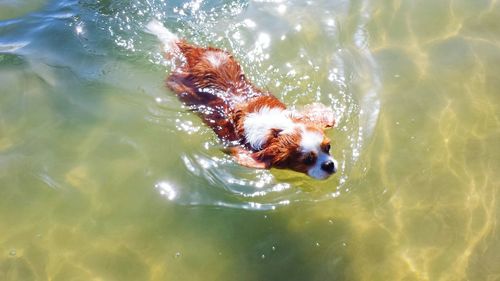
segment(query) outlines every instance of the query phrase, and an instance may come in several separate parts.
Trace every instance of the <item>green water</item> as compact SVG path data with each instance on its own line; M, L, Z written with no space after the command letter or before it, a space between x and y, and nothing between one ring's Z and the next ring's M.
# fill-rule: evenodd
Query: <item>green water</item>
M500 235L498 231L500 182L500 2L494 0L390 1L283 0L269 1L124 1L112 0L90 1L0 1L0 280L474 280L500 280ZM153 16L189 41L224 48L233 52L256 85L269 89L291 106L299 107L316 100L333 107L339 120L336 128L328 132L340 172L326 181L316 181L290 171L258 171L240 167L222 152L216 138L194 114L187 112L162 83L171 66L161 57L158 42L142 30Z

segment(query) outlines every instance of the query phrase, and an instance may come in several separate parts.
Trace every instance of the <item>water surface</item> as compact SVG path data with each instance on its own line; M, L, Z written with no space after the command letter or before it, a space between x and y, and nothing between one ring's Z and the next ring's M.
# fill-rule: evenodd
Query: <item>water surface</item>
M500 213L499 193L500 142L500 2L450 0L438 1L333 1L329 0L177 1L85 1L6 1L0 1L0 230L0 280L500 280L500 236L496 227ZM240 167L224 154L215 136L164 87L163 80L172 67L162 56L157 40L144 32L144 25L154 17L178 34L197 44L217 46L233 52L254 84L269 90L293 108L317 101L334 107L338 126L329 132L335 157L339 160L339 172L326 181L316 181L297 173L280 170L262 171Z

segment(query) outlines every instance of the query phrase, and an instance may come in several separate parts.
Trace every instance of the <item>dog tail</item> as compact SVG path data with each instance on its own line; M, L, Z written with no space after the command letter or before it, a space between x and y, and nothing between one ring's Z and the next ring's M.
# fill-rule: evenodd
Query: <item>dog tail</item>
M163 49L165 53L170 55L175 53L179 51L179 48L176 43L180 42L179 38L175 34L170 31L161 23L155 19L152 19L146 26L146 32L155 35L162 44L163 45Z

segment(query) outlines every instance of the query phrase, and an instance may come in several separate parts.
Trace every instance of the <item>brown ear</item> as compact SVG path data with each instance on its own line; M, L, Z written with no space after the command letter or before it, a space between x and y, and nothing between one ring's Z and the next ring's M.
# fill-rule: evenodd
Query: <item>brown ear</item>
M287 162L291 154L292 153L297 150L299 140L296 138L301 135L295 134L297 135L281 135L263 149L254 153L253 152L253 157L258 160L262 161L266 163L270 166L278 168L287 166Z
M334 113L332 109L320 103L312 103L314 104L307 105L301 110L297 114L296 118L303 122L309 123L314 126L324 129L334 127L335 123Z
M238 146L239 147L232 147L228 148L229 153L233 156L237 163L243 166L252 168L261 169L269 169L271 165L267 162L262 161L255 159L252 152L242 147Z

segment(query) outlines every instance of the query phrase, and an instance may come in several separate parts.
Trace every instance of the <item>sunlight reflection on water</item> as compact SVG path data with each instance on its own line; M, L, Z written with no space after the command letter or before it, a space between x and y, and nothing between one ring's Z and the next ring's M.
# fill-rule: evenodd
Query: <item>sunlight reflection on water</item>
M104 65L88 65L80 68L77 63L66 62L73 71L88 79L100 79L106 83L127 90L140 90L141 94L150 98L151 102L144 105L149 111L144 118L162 130L172 132L180 142L187 138L194 142L192 147L184 146L170 159L180 171L155 171L152 176L157 178L154 187L165 194L170 194L160 187L175 178L177 191L170 201L187 205L225 205L233 207L271 209L296 202L330 200L349 190L348 184L351 171L359 165L358 160L377 123L380 104L378 93L380 87L377 66L367 46L368 36L365 27L371 7L364 1L362 17L352 19L358 31L353 33L350 43L340 43L341 32L340 21L348 13L350 2L341 2L332 10L319 10L314 5L299 3L309 12L296 14L292 8L296 3L292 1L259 1L267 9L258 8L248 1L208 2L195 0L189 2L151 1L126 3L85 1L81 4L88 10L77 17L72 13L71 1L64 3L50 15L70 19L69 26L89 53L106 55L106 51L92 40L94 33L106 33L120 56L139 61L150 61L158 73L156 77L167 76L173 63L163 57L158 42L144 31L144 25L153 18L158 19L175 32L189 41L203 46L212 45L228 50L238 58L247 76L258 86L270 90L292 108L299 108L311 102L321 102L334 108L338 125L328 134L332 138L333 154L339 161L339 171L327 181L318 182L292 172L280 171L257 171L238 166L227 156L220 152L221 146L207 127L184 107L163 86L160 91L148 84L161 85L163 78L153 81L151 76L138 79L138 70L125 62L109 62ZM52 86L61 81L51 68L42 63L34 62L33 69ZM9 52L22 51L24 45L3 47ZM315 14L320 20L304 18L303 14ZM135 79L124 79L120 72ZM136 80L141 82L141 86L135 86Z
M158 42L144 31L144 25L153 18L160 20L180 36L199 45L214 45L230 51L238 58L247 76L258 86L270 90L292 108L299 108L311 102L321 102L333 107L338 124L329 135L333 135L333 154L339 161L339 172L325 182L315 182L305 176L283 171L257 171L238 166L227 156L220 152L221 147L211 131L202 125L201 121L190 113L162 86L157 88L146 86L151 77L143 79L142 92L151 98L151 103L147 105L149 112L144 118L163 129L179 135L181 139L188 137L201 140L195 150L185 147L184 151L170 161L177 161L185 165L182 178L189 179L199 177L194 185L190 180L177 180L175 196L167 195L173 203L190 204L239 206L246 208L268 209L300 201L320 201L335 198L348 191L349 177L376 125L380 104L378 93L380 86L376 64L366 44L368 35L364 26L368 19L370 6L364 2L362 17L355 19L358 32L353 33L350 44L340 44L340 22L336 19L344 17L348 9L342 5L337 11L319 11L312 5L298 6L286 1L266 1L262 2L269 10L256 9L251 2L239 1L210 3L196 0L177 4L165 1L130 2L126 8L114 2L104 3L83 2L83 6L89 8L88 13L76 18L72 12L71 1L63 2L50 15L70 19L69 27L87 50L95 54L106 53L88 39L93 32L106 32L116 48L122 49L119 54L137 60L149 60L161 74L167 75L173 64L162 56ZM133 83L115 75L117 68L133 76L137 75L131 66L118 62L102 66L92 66L97 69L102 68L98 75L105 82L122 88L133 87ZM38 75L50 84L59 81L56 73L44 64L38 62L32 65ZM154 174L158 179L155 186L163 195L170 194L162 188L175 171L164 171ZM83 77L96 74L89 65L77 69L74 62L71 67ZM2 48L9 52L14 52L29 43L6 45ZM311 14L317 14L321 20L303 18L301 9L309 9ZM317 41L316 36L329 38ZM162 85L162 79L157 80L156 85Z
M81 278L87 280L233 280L245 276L252 280L496 280L499 274L498 206L500 121L498 117L500 1L376 1L320 0L196 1L32 0L0 2L0 219L0 251L0 276L24 280ZM280 170L262 171L241 167L221 151L221 145L211 131L164 87L164 80L171 63L162 56L158 42L144 31L144 24L155 17L191 42L220 47L233 52L255 84L274 93L293 109L316 101L332 106L337 116L337 127L327 133L340 166L338 174L325 181L315 181L297 173Z
M168 67L173 64L163 58L157 43L141 31L142 26L153 17L164 21L167 26L190 41L202 45L214 45L227 49L236 55L254 82L264 88L274 80L275 94L294 108L313 101L321 101L331 105L335 111L338 125L334 130L340 131L346 139L346 146L334 152L341 157L339 173L327 183L312 183L308 181L283 178L277 179L271 171L249 171L245 168L238 167L227 157L209 157L187 153L182 158L186 171L194 176L205 178L206 182L221 192L244 198L251 198L258 202L238 203L221 201L217 193L201 200L190 200L190 193L182 193L174 199L180 204L211 204L260 209L273 209L285 202L326 200L337 197L344 191L350 172L363 150L363 142L370 137L376 124L380 103L377 97L380 85L374 60L366 45L367 39L365 29L367 11L358 21L358 31L353 36L353 45L348 48L338 48L331 53L332 64L326 62L307 49L291 50L283 50L277 45L282 41L294 40L303 31L304 22L289 26L290 18L285 13L290 2L282 1L265 1L276 13L271 16L278 27L270 34L266 25L260 23L262 11L252 10L252 6L245 2L234 2L208 8L200 1L191 1L178 6L162 3L135 4L130 7L140 15L140 20L131 21L129 17L130 11L122 10L110 16L110 33L115 39L116 45L132 53L150 50L151 62ZM181 134L204 133L209 140L210 151L220 146L208 130L200 131L200 122L182 119L185 113L180 118L169 113L160 113L160 124L172 122ZM336 41L338 36L335 16L328 14L317 28ZM309 197L292 186L313 189L321 188L322 196ZM270 58L275 52L292 60L280 62ZM327 72L327 83L311 79L311 75L317 77ZM240 19L224 25L224 18L235 17ZM160 104L165 97L156 96L156 101ZM133 31L124 33L131 25L135 25ZM163 111L152 106L151 112ZM208 187L199 186L199 193ZM296 66L305 63L309 68ZM358 88L352 87L353 82L359 84ZM353 73L361 78L354 79ZM369 6L365 4L364 9L369 10ZM170 104L169 109L176 110Z

